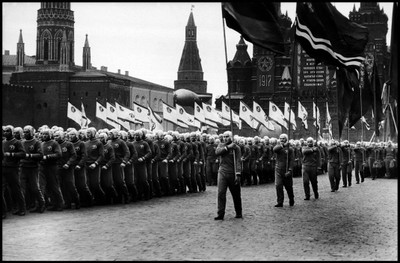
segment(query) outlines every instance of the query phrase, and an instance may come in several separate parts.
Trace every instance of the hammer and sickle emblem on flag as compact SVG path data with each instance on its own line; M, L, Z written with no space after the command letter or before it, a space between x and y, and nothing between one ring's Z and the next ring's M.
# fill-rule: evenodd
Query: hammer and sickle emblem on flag
M261 110L259 106L256 107L257 112L260 112Z
M99 106L99 109L102 113L104 110L105 109L101 106Z
M110 111L113 113L115 110L113 107L110 107Z
M76 111L75 107L71 107L71 111L74 112Z
M141 113L141 109L138 107L137 106L137 110L140 114Z

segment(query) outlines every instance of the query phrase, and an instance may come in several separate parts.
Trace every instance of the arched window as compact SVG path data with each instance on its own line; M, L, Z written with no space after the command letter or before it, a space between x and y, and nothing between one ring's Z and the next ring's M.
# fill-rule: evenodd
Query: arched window
M142 106L146 106L147 104L146 105L146 100L145 96L142 96L141 100L141 104Z
M158 110L159 108L159 111L161 111L163 110L163 102L160 98L159 100L159 104L158 102L159 106Z
M139 103L140 101L140 96L138 95L136 95L135 100L136 103Z

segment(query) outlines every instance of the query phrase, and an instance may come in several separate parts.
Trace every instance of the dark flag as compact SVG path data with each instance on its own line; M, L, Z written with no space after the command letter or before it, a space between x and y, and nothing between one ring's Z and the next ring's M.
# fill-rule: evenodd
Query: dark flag
M390 68L390 78L391 82L390 87L390 92L393 98L397 100L398 96L398 55L399 57L398 48L398 36L399 30L400 30L398 26L400 22L399 17L398 2L394 2L393 5L392 21L391 36L390 51L391 55Z
M368 71L364 70L364 74L361 74L361 78L363 78L362 82L362 86L360 80L360 84L354 87L353 99L352 98L351 106L349 112L349 123L351 127L357 123L360 118L366 114L372 107L373 110L374 100L374 95L368 75ZM360 91L361 93L361 100L360 97ZM365 70L365 67L361 68Z
M353 69L348 69L341 67L336 70L337 96L338 94L338 114L339 134L339 138L341 138L343 127L344 129L345 122L348 116L354 96L354 92L355 88L359 86L359 82L356 71Z
M281 32L278 20L278 15L273 2L265 2L259 1L251 2L243 1L237 2L222 2L222 14L226 21L227 26L233 29L239 33L248 41L256 45L279 54L284 54L284 44L282 32Z
M373 104L371 105L374 113L374 122L375 134L377 137L380 135L379 128L379 124L383 119L384 121L382 102L381 96L382 92L382 90L379 79L377 67L375 62L374 60L372 75L371 74L370 84L370 88L373 93Z
M295 38L301 45L308 55L328 65L332 65L340 67L353 67L358 68L365 58L363 53L368 40L369 32L367 28L351 21L340 13L330 2L309 2L303 3L297 2L295 23L296 29Z

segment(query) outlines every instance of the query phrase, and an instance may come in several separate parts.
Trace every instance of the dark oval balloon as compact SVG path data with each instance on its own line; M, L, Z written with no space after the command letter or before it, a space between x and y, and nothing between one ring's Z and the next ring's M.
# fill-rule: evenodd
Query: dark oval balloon
M182 106L191 106L193 107L195 101L201 105L201 100L199 96L194 92L186 89L181 89L174 91L174 102Z

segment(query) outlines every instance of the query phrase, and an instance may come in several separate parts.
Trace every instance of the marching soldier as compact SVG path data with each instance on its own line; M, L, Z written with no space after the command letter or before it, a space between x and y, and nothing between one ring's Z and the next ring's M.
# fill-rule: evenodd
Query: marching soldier
M77 157L74 167L75 184L82 203L83 200L86 206L92 206L94 203L94 198L87 184L86 166L87 158L87 152L85 143L79 139L79 133L76 129L71 129L68 133L69 140L73 143Z
M56 141L52 139L52 131L49 129L43 129L42 133L42 137L43 141L41 145L43 154L42 167L42 172L45 179L42 181L46 183L45 188L51 199L51 202L55 205L52 207L47 210L54 211L63 211L64 205L64 199L61 191L60 184L59 172L57 166L57 162L62 156L61 147Z
M355 170L355 174L356 184L359 184L360 182L360 175L361 177L361 182L364 182L364 175L362 171L362 165L365 159L365 149L361 146L361 142L357 141L354 150L354 157L355 163L354 161Z
M104 157L104 148L103 144L100 140L96 138L96 129L93 127L89 127L87 130L87 141L85 142L86 150L87 154L86 167L88 186L90 191L93 195L96 204L100 204L104 202L105 194L101 186L101 169Z
M75 185L74 170L74 164L76 161L77 156L73 144L65 139L65 133L59 130L54 133L54 138L59 144L61 148L62 157L57 160L58 172L60 180L60 185L62 193L64 198L65 204L65 208L70 209L71 207L71 203L74 202L76 209L80 209L80 199Z
M328 174L331 188L331 192L333 192L338 191L340 182L340 174L341 164L343 161L343 154L340 147L336 141L332 140L329 147L328 148Z
M170 152L170 144L166 141L164 139L164 135L162 131L158 131L156 134L156 140L155 144L157 144L160 151L160 152L159 156L154 159L155 163L157 160L158 164L158 175L159 177L162 194L163 195L169 195L170 191L169 179L168 174L168 162L167 157L169 156Z
M303 183L305 195L305 200L310 200L310 181L313 190L315 199L319 198L318 188L317 171L318 167L320 167L321 158L320 157L320 151L314 145L314 141L312 137L306 139L307 145L302 147L302 167Z
M275 173L275 183L277 195L277 203L274 207L283 207L284 197L283 186L286 190L289 198L289 205L292 206L294 205L293 180L292 175L293 168L294 158L293 148L288 144L288 138L286 134L281 134L279 137L279 141L272 151L276 154Z
M136 183L137 180L136 175L134 172L134 164L137 160L137 152L134 146L135 138L134 133L136 132L133 130L129 130L128 133L122 132L121 130L121 139L125 141L129 150L129 154L130 154L129 158L124 169L125 178L125 182L132 201L133 202L137 201L138 195L138 189Z
M22 140L22 144L26 152L26 157L20 160L20 164L21 170L20 169L21 178L26 178L22 181L26 181L26 193L30 192L32 194L33 200L30 200L34 203L37 202L38 206L31 212L37 212L42 213L46 210L44 197L39 186L39 175L38 170L39 162L43 157L40 140L39 142L35 137L34 139L34 128L30 125L28 125L23 128L24 140Z
M100 188L102 195L100 194L98 204L111 204L117 199L118 195L113 182L113 172L112 167L115 160L115 156L114 149L111 145L106 132L102 132L98 135L100 141L102 145L101 149L103 149L102 157L99 163L99 167L101 167L100 176Z
M152 154L149 146L147 142L143 140L143 132L140 130L134 132L135 141L133 144L135 148L137 153L137 157L136 161L134 165L136 178L137 178L137 182L139 193L139 199L143 198L146 201L150 199L151 194L150 189L147 178L147 160L150 159Z
M113 128L110 132L111 145L114 149L115 159L114 163L112 165L112 169L114 185L117 191L118 195L118 201L120 201L124 204L130 203L130 198L128 190L124 179L125 175L124 169L129 159L130 155L129 149L124 141L120 137L119 130Z
M206 170L207 180L208 186L215 185L217 184L217 174L214 168L217 157L215 151L217 147L214 137L210 136L208 140L209 143L206 147L205 155L206 157Z
M152 142L152 150L151 163L152 167L151 171L152 171L151 175L152 179L151 182L152 182L151 186L149 183L151 194L152 194L157 197L161 197L161 190L160 181L158 173L159 168L158 167L159 162L157 160L159 159L160 151L158 144L154 141L155 138L153 134L149 133L146 134L147 139L146 142Z
M344 140L342 145L341 148L343 155L342 165L341 168L343 184L342 188L343 187L351 186L352 180L352 164L351 155L352 157L350 145L348 140Z
M18 169L20 159L26 157L26 152L20 140L17 140L14 136L14 132L13 134L14 127L10 125L5 126L3 131L5 138L2 143L3 156L2 161L2 180L3 216L4 219L6 215L7 207L4 195L7 185L10 187L12 196L13 196L19 209L13 213L23 217L26 213L26 207L25 198L21 186L19 171L19 167Z

